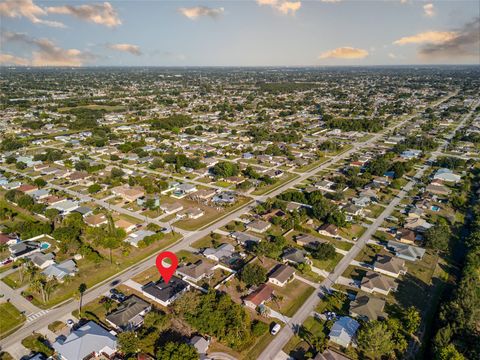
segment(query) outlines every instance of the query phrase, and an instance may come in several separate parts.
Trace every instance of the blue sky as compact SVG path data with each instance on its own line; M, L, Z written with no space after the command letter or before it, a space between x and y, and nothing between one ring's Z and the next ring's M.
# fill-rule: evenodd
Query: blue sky
M0 0L1 34L0 63L39 66L52 65L79 66L83 65L220 66L257 66L417 64L479 64L479 28L480 6L478 1L360 0L307 0L171 1L158 0L142 1L64 1Z

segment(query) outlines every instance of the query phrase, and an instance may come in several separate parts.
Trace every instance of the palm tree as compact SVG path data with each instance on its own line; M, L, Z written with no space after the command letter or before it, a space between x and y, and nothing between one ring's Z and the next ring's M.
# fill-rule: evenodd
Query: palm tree
M48 302L50 298L50 296L54 289L57 287L58 283L57 279L54 277L50 280L45 282L44 285L44 290L46 302Z
M46 296L45 287L46 281L44 278L40 277L36 277L31 283L29 289L30 287L30 290L35 292L41 295L43 304L44 303L46 303Z
M25 272L25 264L26 264L28 260L25 258L21 258L17 261L19 264L19 271L20 283L23 283Z
M32 262L27 262L25 266L24 264L24 271L27 276L28 280L31 281L34 279L37 274L38 269L37 268Z
M103 305L105 309L106 313L108 313L109 312L113 305L113 300L111 298L107 297L106 297L103 303Z
M78 291L80 295L79 306L79 317L81 314L82 305L83 295L87 288L87 285L85 283L81 283L79 286Z

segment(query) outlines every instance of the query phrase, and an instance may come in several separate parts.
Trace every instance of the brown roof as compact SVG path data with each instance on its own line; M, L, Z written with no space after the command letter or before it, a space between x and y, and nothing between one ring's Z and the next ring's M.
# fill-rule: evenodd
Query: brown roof
M71 180L79 180L84 179L90 177L90 175L86 172L78 171L76 171L72 173L67 177Z
M33 191L31 190L37 190L38 188L38 187L28 184L23 184L16 189L23 192Z
M387 276L382 275L371 271L367 271L361 282L361 286L370 289L380 289L386 291L393 289L396 287L395 281Z
M95 215L91 215L86 217L85 219L85 223L86 223L89 225L94 225L92 226L98 225L103 223L107 220L105 215L103 214L97 214Z
M377 268L393 273L397 274L401 271L405 271L405 264L404 260L387 255L378 255L373 267Z
M53 204L61 201L65 199L63 197L59 197L54 195L50 195L40 200L40 202L47 204Z
M273 290L270 286L266 284L262 284L253 292L248 295L244 298L244 301L249 301L256 305L257 306L261 304L272 296L273 292Z
M376 320L379 318L384 318L387 316L383 311L385 305L385 301L378 298L364 295L366 296L358 296L350 305L350 312L361 317L369 318L367 320Z
M338 232L338 227L332 224L329 224L325 223L317 230L321 231L325 231L333 235L336 235Z
M190 277L194 279L196 279L202 276L203 275L209 275L212 271L213 265L203 260L199 260L195 263L180 267L177 271L178 274L185 275Z
M400 239L405 239L409 241L415 241L416 236L414 231L407 229L402 229L398 232L400 232Z

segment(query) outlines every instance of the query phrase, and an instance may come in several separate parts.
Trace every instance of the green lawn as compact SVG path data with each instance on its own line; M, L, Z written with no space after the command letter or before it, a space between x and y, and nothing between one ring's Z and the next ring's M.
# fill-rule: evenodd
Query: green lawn
M35 333L33 333L33 334L23 339L21 343L25 348L29 349L33 352L38 353L36 352L41 353L47 356L52 356L54 352L54 350L48 346L46 345L46 341L41 334Z
M297 170L297 171L303 173L312 170L317 167L324 163L324 162L328 159L324 157L320 157L320 159L302 167L298 169Z
M293 174L289 173L285 173L285 175L277 181L274 184L261 187L255 190L252 194L255 195L265 195L273 191L286 183L291 181L295 179L300 176Z
M325 270L329 272L333 270L338 263L343 257L343 255L338 253L335 253L335 257L329 260L321 260L313 259L313 266L317 267L317 268Z
M15 306L9 302L5 302L0 304L0 339L6 336L22 324L25 320L25 316L21 314L19 310Z
M313 292L314 288L303 282L299 280L294 280L283 288L274 286L276 296L281 298L277 301L272 301L268 304L271 308L291 318L306 300Z

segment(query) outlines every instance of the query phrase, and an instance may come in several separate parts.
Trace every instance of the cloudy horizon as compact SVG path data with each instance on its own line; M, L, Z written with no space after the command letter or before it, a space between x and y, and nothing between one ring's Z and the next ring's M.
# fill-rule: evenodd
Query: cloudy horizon
M411 0L371 1L321 0L167 1L69 1L0 0L1 40L0 64L24 66L212 66L289 66L360 66L389 65L480 64L480 4L474 1L422 1Z

